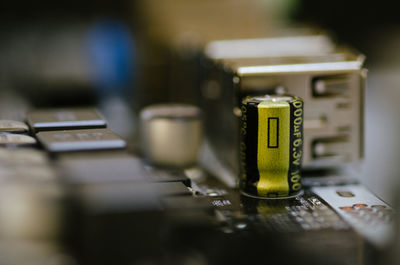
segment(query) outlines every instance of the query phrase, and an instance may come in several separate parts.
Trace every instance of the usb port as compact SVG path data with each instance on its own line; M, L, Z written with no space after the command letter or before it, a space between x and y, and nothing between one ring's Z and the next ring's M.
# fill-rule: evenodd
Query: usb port
M314 97L323 97L342 96L347 97L349 92L349 86L350 86L348 77L346 76L340 75L342 76L333 76L317 77L313 78L312 83L312 88L313 86L312 92Z
M337 137L333 138L330 138L314 140L313 145L313 157L315 158L330 157L334 156L343 155L343 150L346 150L346 145L348 144L348 140L347 137L343 137L335 138Z

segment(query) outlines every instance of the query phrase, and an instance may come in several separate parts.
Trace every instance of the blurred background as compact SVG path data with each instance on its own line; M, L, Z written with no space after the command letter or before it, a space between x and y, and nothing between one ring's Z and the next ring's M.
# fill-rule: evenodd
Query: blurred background
M365 103L365 159L355 166L363 183L385 201L395 204L398 179L398 162L400 158L400 146L398 139L400 132L400 90L399 86L400 78L400 18L394 1L383 0L379 1L343 0L330 1L302 0L119 0L110 1L71 0L67 1L1 1L0 6L0 115L21 117L28 108L95 104L100 107L112 128L124 137L131 137L135 132L136 112L148 104L189 98L195 84L180 83L182 72L186 75L196 71L196 65L186 65L185 69L174 66L170 58L178 56L195 57L198 50L210 40L239 39L273 35L279 30L294 27L316 27L328 31L336 42L348 44L367 56L366 66L369 70Z
M400 19L397 14L394 1L375 1L257 0L224 0L216 2L209 0L157 0L77 1L73 0L56 2L4 1L0 4L0 105L3 113L10 117L10 104L19 104L19 112L11 115L23 115L25 109L34 106L54 106L98 104L109 119L110 126L125 137L133 134L135 130L135 113L143 106L153 103L175 100L184 100L193 88L190 83L182 83L178 77L183 69L171 66L170 58L181 52L183 56L195 56L196 50L210 40L245 38L274 35L276 31L291 27L317 27L328 31L338 43L346 43L367 56L366 66L369 70L365 103L365 159L359 166L363 183L385 200L392 201L397 175L397 163L400 157L400 145L396 142L400 131L399 107L400 91L398 84L400 65L400 54L397 50L400 43ZM195 71L197 66L186 64L185 75ZM179 93L171 93L178 88Z

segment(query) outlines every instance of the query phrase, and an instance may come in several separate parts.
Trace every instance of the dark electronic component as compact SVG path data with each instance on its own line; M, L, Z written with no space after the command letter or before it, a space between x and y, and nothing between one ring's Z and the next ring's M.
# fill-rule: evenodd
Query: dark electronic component
M92 129L90 130L78 130L58 131L54 131L40 132L36 135L38 139L46 149L50 152L56 152L79 151L91 150L114 149L121 149L126 147L126 142L109 129Z
M95 109L87 108L83 108L81 109L78 108L74 109L56 109L38 110L32 111L27 114L27 121L30 127L36 132L41 131L47 131L69 129L101 128L106 127L106 122Z

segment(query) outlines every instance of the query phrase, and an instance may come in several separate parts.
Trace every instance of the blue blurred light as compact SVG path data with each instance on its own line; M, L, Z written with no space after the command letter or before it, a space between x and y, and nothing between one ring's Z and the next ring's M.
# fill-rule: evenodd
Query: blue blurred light
M136 63L135 47L133 37L128 27L120 21L114 20L103 20L97 22L89 29L88 38L89 58L94 84L100 96L119 95L125 94L132 87Z

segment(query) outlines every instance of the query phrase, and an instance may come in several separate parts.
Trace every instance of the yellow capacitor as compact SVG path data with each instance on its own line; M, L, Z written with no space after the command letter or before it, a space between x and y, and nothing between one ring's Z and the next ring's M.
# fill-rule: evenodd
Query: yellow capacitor
M241 138L240 150L241 158L241 188L244 193L253 196L267 198L274 198L289 197L298 194L301 189L300 169L301 163L303 139L303 102L300 98L291 96L268 96L259 97L249 97L244 99L242 103Z

